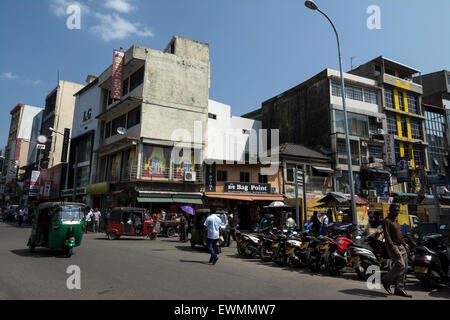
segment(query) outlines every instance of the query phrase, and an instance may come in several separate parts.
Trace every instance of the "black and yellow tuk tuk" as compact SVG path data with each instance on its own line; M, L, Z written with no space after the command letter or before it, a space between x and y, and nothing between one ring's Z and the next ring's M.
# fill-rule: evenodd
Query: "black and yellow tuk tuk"
M73 253L73 248L79 246L81 242L85 225L84 217L87 211L87 206L83 204L77 203L50 202L39 205L36 211L36 217L32 226L32 231L27 244L29 248L30 252L34 252L36 247L43 247L53 249L63 249L66 257L71 257Z

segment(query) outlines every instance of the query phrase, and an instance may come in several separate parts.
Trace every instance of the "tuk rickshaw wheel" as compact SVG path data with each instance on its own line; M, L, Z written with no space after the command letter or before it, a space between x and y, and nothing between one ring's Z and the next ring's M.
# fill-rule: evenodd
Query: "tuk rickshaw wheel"
M152 233L148 235L148 238L151 240L156 240L157 236L156 233Z
M73 248L71 247L67 247L64 249L64 253L65 257L70 258L73 254Z
M111 240L115 240L119 238L117 234L113 232L109 232L111 233L108 233L108 239Z
M30 244L29 247L29 252L33 253L35 250L35 245L34 244Z

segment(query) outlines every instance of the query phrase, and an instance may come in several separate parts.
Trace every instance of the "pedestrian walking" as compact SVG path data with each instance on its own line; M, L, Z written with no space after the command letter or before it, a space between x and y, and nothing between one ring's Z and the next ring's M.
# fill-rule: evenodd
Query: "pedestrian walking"
M19 227L21 227L24 219L25 213L24 207L21 207L19 211L18 216L17 218Z
M397 218L400 212L400 206L397 204L390 204L389 215L383 221L383 227L386 249L392 261L392 269L383 277L381 281L386 291L390 294L392 294L390 289L391 285L395 286L394 296L395 295L406 297L413 297L406 293L404 289L406 280L406 275L408 267L408 262L409 248L404 239L401 231L401 227L397 220Z
M100 220L101 216L102 216L100 211L96 208L94 213L93 214L93 232L97 233L99 232L99 228Z
M216 253L217 247L217 242L220 237L221 219L215 214L210 214L205 221L204 225L207 229L207 248L211 255L209 262L210 264L215 265L218 260L217 251Z
M312 229L313 233L318 234L320 234L321 224L321 223L318 216L318 212L316 211L314 211L313 214L312 219L311 217Z
M322 219L322 233L321 231L322 235L328 236L326 235L328 235L328 231L329 221L328 212L327 215L326 213Z
M182 216L181 214L179 226L180 241L185 242L187 241L186 230L187 219L186 218L184 214Z
M85 220L85 232L87 235L88 231L89 227L90 227L92 218L93 216L93 212L92 208L87 208L90 209L86 215Z

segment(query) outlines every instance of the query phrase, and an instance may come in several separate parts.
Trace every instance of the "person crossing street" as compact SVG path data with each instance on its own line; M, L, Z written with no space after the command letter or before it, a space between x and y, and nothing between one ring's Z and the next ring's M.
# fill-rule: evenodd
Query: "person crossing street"
M205 221L204 225L207 229L207 248L211 255L209 262L210 264L215 265L219 259L216 250L217 246L217 242L220 237L221 219L215 214L210 214Z

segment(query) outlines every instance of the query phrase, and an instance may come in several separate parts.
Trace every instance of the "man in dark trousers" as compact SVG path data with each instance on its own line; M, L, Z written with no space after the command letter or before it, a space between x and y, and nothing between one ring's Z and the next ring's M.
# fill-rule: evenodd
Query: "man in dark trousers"
M397 218L400 212L400 206L397 204L391 204L389 211L389 214L383 222L383 228L385 240L385 244L389 255L392 261L392 269L383 277L381 281L386 291L391 294L390 286L395 284L395 289L394 294L399 296L408 297L413 297L405 292L404 288L406 280L406 275L408 264L409 247L405 242L401 231L401 227L397 220Z

